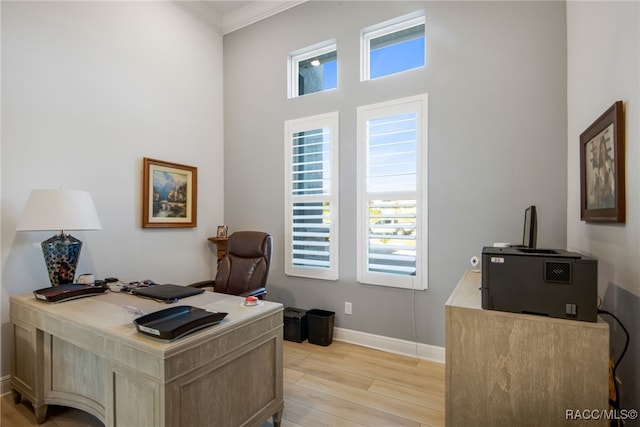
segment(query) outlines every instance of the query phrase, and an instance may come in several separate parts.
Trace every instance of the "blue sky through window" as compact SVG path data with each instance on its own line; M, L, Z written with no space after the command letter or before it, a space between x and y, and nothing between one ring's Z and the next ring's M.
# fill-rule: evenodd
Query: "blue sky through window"
M335 88L337 87L337 61L331 61L323 64L323 78L324 76L323 85L324 90Z
M370 77L371 79L411 69L420 67L425 65L425 37L420 37L415 39L409 40L377 49L371 51L370 56Z

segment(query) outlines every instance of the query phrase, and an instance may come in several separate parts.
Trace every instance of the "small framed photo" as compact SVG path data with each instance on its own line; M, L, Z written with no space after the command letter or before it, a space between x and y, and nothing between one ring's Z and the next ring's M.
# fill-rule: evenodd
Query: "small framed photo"
M626 211L625 198L625 160L624 141L625 137L623 105L622 101L617 101L583 132L580 136L580 156L581 220L591 222L609 222L624 223Z
M143 158L142 209L142 228L161 228L196 227L197 223L197 168L195 167L147 158Z
M217 227L217 232L216 237L221 238L227 238L228 228L228 226L224 225L222 225Z

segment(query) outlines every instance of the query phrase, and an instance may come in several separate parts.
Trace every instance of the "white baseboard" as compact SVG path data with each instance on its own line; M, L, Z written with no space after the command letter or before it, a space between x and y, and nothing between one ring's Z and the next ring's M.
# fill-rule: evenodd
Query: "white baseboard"
M335 327L333 338L338 341L342 341L367 347L407 356L414 357L443 364L445 363L445 348L441 347L377 335Z

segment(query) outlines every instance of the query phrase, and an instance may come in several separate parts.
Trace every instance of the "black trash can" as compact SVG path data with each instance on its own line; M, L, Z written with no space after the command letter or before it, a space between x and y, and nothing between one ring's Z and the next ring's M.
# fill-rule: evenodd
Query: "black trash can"
M302 309L288 307L283 310L284 335L284 339L290 341L300 343L306 340L308 336L307 316L306 315L307 311Z
M312 309L306 312L308 331L308 339L309 343L315 344L323 346L327 346L332 344L335 314L334 312L318 309Z

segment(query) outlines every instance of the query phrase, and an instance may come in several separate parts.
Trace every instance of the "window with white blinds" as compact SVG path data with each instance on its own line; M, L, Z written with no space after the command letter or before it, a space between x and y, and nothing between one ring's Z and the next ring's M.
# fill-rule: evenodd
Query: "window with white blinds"
M427 239L427 94L357 108L358 109L358 174L357 185L358 207L358 274L358 281L362 283L426 290Z
M333 280L338 279L338 116L338 112L286 121L285 124L285 271L287 275Z

